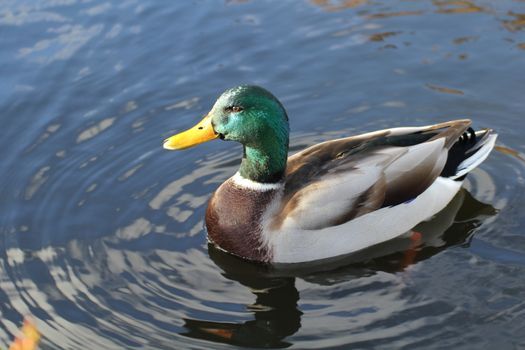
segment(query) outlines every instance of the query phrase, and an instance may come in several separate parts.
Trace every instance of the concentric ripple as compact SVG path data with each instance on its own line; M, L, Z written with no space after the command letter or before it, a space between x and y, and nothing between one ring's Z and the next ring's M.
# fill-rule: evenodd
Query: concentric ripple
M41 349L200 349L245 347L420 349L524 348L525 305L523 297L525 265L524 206L523 81L525 30L520 2L452 1L401 2L337 1L274 2L227 1L210 6L200 2L184 2L40 0L0 2L0 120L3 126L0 141L0 347L7 347L26 315L32 315L43 335ZM464 188L445 210L401 237L358 254L323 263L273 267L247 263L206 245L203 219L207 200L217 186L236 171L243 149L218 140L183 152L162 151L162 139L188 127L208 111L220 90L241 83L254 83L266 86L283 100L290 117L293 152L320 141L387 127L426 124L470 115L477 127L492 127L499 133L498 147L481 167L468 176Z
M208 196L216 186L235 171L238 161L236 151L218 151L209 145L210 155L192 162L192 151L184 156L193 170L177 169L161 163L171 156L149 148L150 140L138 133L132 145L108 146L106 151L89 154L80 143L80 156L77 160L66 154L50 165L29 174L24 189L10 207L12 230L6 233L4 256L2 260L2 292L5 303L2 310L5 319L35 315L48 347L79 348L89 343L98 348L112 349L149 347L169 348L186 337L240 345L280 347L308 345L318 347L344 345L389 344L401 347L444 336L450 331L443 324L453 324L465 317L464 312L452 303L432 295L423 295L413 281L415 275L425 279L425 270L418 267L418 261L432 257L450 245L471 245L474 258L482 244L498 244L483 238L498 211L503 211L514 198L513 191L497 185L488 166L469 175L465 188L439 216L415 229L423 234L423 241L414 246L409 237L403 237L365 252L366 260L354 256L326 265L276 270L240 261L210 247L209 256L204 242L203 215ZM293 150L334 136L334 134L296 135ZM523 163L502 154L494 154L498 158L505 158L504 166L519 179L523 177ZM170 173L170 180L149 181L147 174L153 172ZM144 149L144 153L133 159L127 159L133 148ZM14 332L17 324L3 323L4 332ZM409 322L413 313L425 315ZM523 263L524 256L516 252L518 263ZM108 195L113 201L104 203ZM65 198L59 191L68 191Z
M73 137L57 128L55 134L39 139L67 137L77 141L64 153L47 149L48 162L27 171L25 178L16 178L10 187L25 184L4 210L12 225L4 235L1 287L3 320L17 320L30 313L37 319L47 348L75 349L92 343L93 348L115 349L130 348L171 348L188 337L205 342L194 348L208 348L206 341L260 347L310 346L316 348L347 345L408 347L463 331L452 327L479 319L475 312L458 307L457 298L433 292L413 281L429 279L425 266L417 263L429 258L442 262L438 253L451 246L470 246L469 252L451 249L442 264L478 264L480 259L490 266L507 259L514 264L525 265L525 254L498 246L505 236L495 235L493 221L508 212L507 207L520 198L514 189L494 180L495 166L490 163L469 175L465 188L443 212L413 230L422 234L422 240L416 244L406 236L330 264L273 269L244 262L205 245L203 225L204 210L210 193L237 169L239 149L224 151L212 144L204 146L202 159L194 159L196 151L175 154L160 151L161 138L154 140L137 131L131 144L103 137L107 129L127 126L123 119L134 119L123 113L110 127L105 120L88 124ZM523 185L524 163L518 158L496 151L492 157L499 170ZM294 134L291 150L298 149L338 135L333 133ZM18 159L42 157L43 140L38 146L23 150ZM166 160L181 156L189 168L175 168ZM2 324L4 334L16 332L17 324L9 321ZM148 177L151 173L170 174L165 177ZM79 140L81 135L90 135L92 140ZM501 316L481 315L489 320Z
M102 138L106 123L102 121L79 132L76 145L65 154L54 155L52 164L28 173L25 187L8 207L13 227L5 234L2 289L5 298L4 311L20 315L31 314L41 321L39 326L50 348L76 348L87 344L106 349L133 348L149 345L167 349L181 329L184 316L191 312L204 314L216 312L212 305L227 302L227 286L203 249L202 218L206 197L232 167L216 167L233 159L231 155L215 153L212 161L204 159L195 165L196 170L185 176L179 175L184 169L178 171L162 165L152 155L160 153L161 137L155 143L156 149L150 150L151 139L139 133L134 136L133 143L116 147L113 140L106 144ZM147 174L156 171L170 173L171 182L151 181ZM89 152L81 136L89 135L96 141L97 152ZM209 293L205 286L212 281L216 293ZM145 149L145 153L137 155L130 148ZM17 325L11 323L6 331L13 332ZM201 196L192 188L201 188ZM27 157L37 151L31 150Z

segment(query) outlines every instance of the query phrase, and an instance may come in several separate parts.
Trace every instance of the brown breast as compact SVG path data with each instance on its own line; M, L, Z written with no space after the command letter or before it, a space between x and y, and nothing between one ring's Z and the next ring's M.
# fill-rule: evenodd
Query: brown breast
M206 225L209 238L214 244L231 253L244 258L257 261L267 262L271 261L272 252L264 242L262 235L261 219L266 209L276 194L278 190L262 191L257 191L239 187L230 179L220 186L209 201L206 213Z

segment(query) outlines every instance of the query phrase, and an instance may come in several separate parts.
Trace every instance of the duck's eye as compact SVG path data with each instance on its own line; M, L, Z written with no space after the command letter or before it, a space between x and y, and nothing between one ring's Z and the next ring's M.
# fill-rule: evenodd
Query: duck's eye
M240 112L244 109L242 107L238 106L230 106L232 107L228 107L227 110L231 112L238 113L236 112Z

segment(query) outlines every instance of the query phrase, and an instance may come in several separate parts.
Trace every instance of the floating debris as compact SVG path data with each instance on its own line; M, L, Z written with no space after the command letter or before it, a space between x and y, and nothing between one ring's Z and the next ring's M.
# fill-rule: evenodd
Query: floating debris
M397 35L401 32L382 32L384 33L379 33L373 34L369 36L369 40L377 42L384 41L385 38Z
M40 341L41 335L37 328L35 324L31 319L26 317L24 321L23 327L21 329L22 334L16 337L14 341L9 348L9 350L37 350Z
M388 12L371 14L367 16L370 19L378 19L394 17L420 15L424 13L421 11L400 11L398 12Z
M433 0L434 5L438 7L437 13L445 13L449 14L456 13L469 13L484 12L485 10L484 8L479 6L475 4L471 1L459 0Z
M464 92L458 89L443 87L431 84L426 84L426 88L427 86L429 89L443 93L459 95L464 95Z

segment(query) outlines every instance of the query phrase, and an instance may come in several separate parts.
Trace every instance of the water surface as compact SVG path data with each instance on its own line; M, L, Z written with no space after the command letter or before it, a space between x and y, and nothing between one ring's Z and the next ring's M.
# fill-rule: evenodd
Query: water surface
M26 314L32 314L44 336L41 349L224 349L234 344L247 347L296 348L525 349L525 206L524 181L525 2L521 1L329 1L143 1L9 0L0 3L0 120L3 126L0 141L0 345L7 346ZM207 246L203 226L205 203L215 188L237 170L241 147L218 140L181 153L161 150L162 139L193 124L208 111L221 90L242 83L260 84L273 92L283 101L291 120L292 152L322 140L393 126L426 124L463 117L472 117L475 126L497 129L500 149L468 177L464 189L442 213L415 229L423 235L423 244L416 245L407 237L397 239L336 264L279 270L246 263Z

